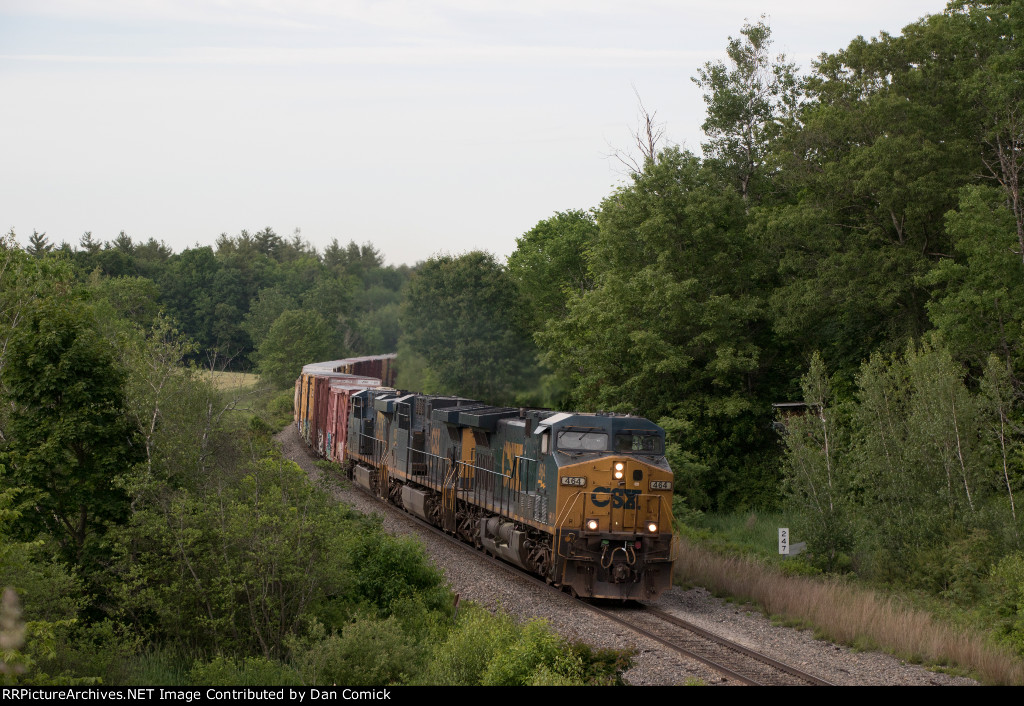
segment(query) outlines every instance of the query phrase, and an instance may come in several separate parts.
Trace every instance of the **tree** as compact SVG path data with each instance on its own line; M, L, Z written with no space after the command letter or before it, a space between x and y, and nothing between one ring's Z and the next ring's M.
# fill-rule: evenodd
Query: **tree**
M101 247L101 243L94 239L93 239L91 231L85 231L81 237L79 242L80 248L88 254L93 255L99 251Z
M581 295L593 287L593 278L588 269L588 254L598 235L597 223L592 213L576 210L558 213L536 225L517 239L517 249L508 257L507 268L509 275L516 283L522 300L526 303L531 315L523 318L530 331L542 330L548 321L564 317L568 310L567 302L574 295Z
M40 258L52 250L53 246L48 241L45 233L39 233L35 229L29 239L29 245L26 251L35 258Z
M870 544L893 564L891 574L932 574L940 584L948 579L949 557L956 553L955 543L970 537L972 531L989 525L982 508L1006 491L1001 471L997 472L992 443L986 439L984 402L964 385L964 372L947 350L925 341L920 346L910 345L901 358L875 354L862 365L857 381L857 401L851 416L853 443L845 463L854 464L861 509L858 513L871 529Z
M26 489L34 511L26 515L23 530L27 537L45 530L58 541L64 561L80 565L93 564L101 554L100 541L108 524L124 521L128 510L128 498L117 482L141 456L137 430L127 420L124 395L125 372L116 365L112 346L97 333L91 309L72 297L51 297L34 305L12 338L4 379L11 392L10 443L4 456L9 482Z
M291 461L267 456L248 465L235 483L223 483L216 493L205 494L184 490L173 493L164 503L148 505L134 514L115 548L115 566L122 578L117 588L119 613L143 627L172 637L175 642L219 652L281 656L286 638L297 633L315 605L345 594L345 572L342 565L342 531L350 516L344 507L329 503L323 493L309 484L303 472Z
M643 171L648 161L655 162L663 148L665 124L656 122L656 112L650 112L644 105L638 91L634 88L634 92L637 98L637 126L631 133L633 144L640 154L636 155L626 150L614 149L611 155L625 167L630 174L637 174Z
M764 325L758 281L761 257L756 243L746 239L744 209L740 195L692 155L671 147L632 181L604 201L597 217L599 233L590 250L589 267L594 287L569 298L565 318L552 318L537 338L548 363L571 381L573 402L582 408L634 412L688 430L677 442L700 463L710 465L720 478L708 492L713 496L724 489L724 478L748 466L742 481L751 493L762 480L749 471L750 454L766 445L757 418L767 414L767 404L757 399L757 385Z
M261 346L273 324L282 313L289 310L294 310L298 308L298 301L284 292L278 287L260 289L257 299L251 302L249 310L244 317L243 328L248 333L256 349Z
M1024 3L1019 0L1000 0L994 1L960 0L952 3L942 19L946 35L961 48L959 60L964 66L958 77L963 76L958 86L965 114L969 116L979 134L983 152L984 175L996 183L1002 191L1014 220L1018 259L1024 263L1024 107L1024 49L1020 42L1024 28Z
M28 313L39 300L51 296L65 294L72 288L73 273L67 261L54 258L35 259L17 246L13 230L0 240L0 399L7 399L6 378L3 373L7 363L12 338L25 323ZM2 404L0 408L0 444L6 440L8 434L7 421L11 408L9 404Z
M705 156L721 164L735 181L745 203L760 198L764 191L765 165L773 146L785 127L794 123L801 96L801 87L796 75L796 67L781 54L773 60L768 54L771 43L771 28L762 21L755 24L745 24L741 30L742 38L729 38L727 52L732 68L721 62L707 62L692 81L704 90L704 100L707 105L707 117L702 127L709 140L703 144Z
M472 397L495 404L513 402L517 393L533 386L535 380L527 379L535 364L536 348L516 320L521 305L515 285L490 253L475 251L459 256L444 255L430 258L411 279L402 304L402 341L415 354L423 357L446 393Z
M116 238L112 242L107 245L108 249L115 249L129 256L134 254L136 247L131 237L126 234L124 230L121 230Z
M860 364L874 349L897 354L929 328L925 306L930 292L925 278L937 262L951 256L950 240L944 229L944 215L956 205L959 191L981 167L976 138L951 80L961 68L961 46L942 29L941 19L929 18L906 28L902 36L883 35L869 41L858 37L840 52L822 56L806 83L806 101L800 112L801 128L783 132L774 156L788 198L756 213L757 230L765 243L777 253L779 286L771 297L775 332L781 339L795 341L801 358L818 349L843 380L852 381Z
M928 305L929 317L941 333L945 343L958 359L967 363L976 371L980 371L991 354L998 355L1009 373L1015 378L1019 390L1024 370L1024 292L1018 284L1023 270L1015 248L1017 243L1013 214L999 189L986 186L974 186L964 189L957 209L946 214L947 230L953 238L957 259L944 259L928 277L927 282L941 287Z
M254 354L261 377L277 388L283 388L293 383L305 363L343 358L346 354L341 348L334 331L317 312L305 309L284 311L272 325L265 339Z
M788 495L798 510L801 520L796 529L806 537L812 556L827 570L835 570L841 555L853 546L853 537L850 508L851 475L845 445L844 430L836 419L831 386L824 363L816 352L807 373L801 380L806 413L785 420L786 467L785 478Z

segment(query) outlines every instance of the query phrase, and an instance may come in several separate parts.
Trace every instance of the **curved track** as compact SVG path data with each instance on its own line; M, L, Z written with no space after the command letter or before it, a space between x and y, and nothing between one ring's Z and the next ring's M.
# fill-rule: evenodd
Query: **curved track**
M654 641L679 654L702 663L722 675L725 680L745 685L826 685L831 683L703 629L651 605L633 602L611 606L605 601L603 605L577 598L580 607L602 616ZM499 567L548 590L564 595L563 591L499 559L472 548L457 538L404 511L402 516L454 544ZM402 511L392 504L391 510Z

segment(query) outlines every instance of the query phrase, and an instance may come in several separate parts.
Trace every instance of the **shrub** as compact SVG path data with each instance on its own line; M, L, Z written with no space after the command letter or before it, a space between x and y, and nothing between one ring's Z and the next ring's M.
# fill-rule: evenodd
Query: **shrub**
M989 580L993 591L989 602L998 617L997 634L1001 642L1009 646L1019 654L1024 656L1024 554L1015 553L1005 557L992 568Z
M413 637L406 634L395 617L382 619L372 616L362 616L344 627L340 633L326 635L321 625L315 624L308 639L292 644L292 662L306 684L334 683L354 686L402 684L407 682L409 675L418 671L422 662L422 650Z
M189 674L189 680L193 685L216 686L231 686L302 685L298 675L290 666L262 657L247 657L243 659L235 659L219 656L209 662L195 664Z

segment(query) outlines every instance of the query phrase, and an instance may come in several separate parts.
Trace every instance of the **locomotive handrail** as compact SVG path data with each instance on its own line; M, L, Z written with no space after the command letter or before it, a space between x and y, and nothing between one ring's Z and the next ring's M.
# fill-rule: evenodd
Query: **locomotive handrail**
M475 478L476 473L488 474L493 477L503 479L497 493L490 492L487 499L480 490L481 484L474 482L472 488L464 487L454 487L455 495L467 500L472 493L473 500L483 500L506 516L535 521L534 517L529 517L518 511L523 495L529 495L531 480L536 484L537 471L530 468L530 464L538 465L540 460L521 455L515 455L509 474L461 460L455 462L455 467L460 471L457 478L462 478L465 470L472 470ZM447 463L448 459L438 454L408 446L409 455L418 454L421 459L430 459ZM444 472L444 479L439 478L433 473L427 473L429 479L443 487L449 479L448 473ZM513 480L518 481L518 488L513 487Z

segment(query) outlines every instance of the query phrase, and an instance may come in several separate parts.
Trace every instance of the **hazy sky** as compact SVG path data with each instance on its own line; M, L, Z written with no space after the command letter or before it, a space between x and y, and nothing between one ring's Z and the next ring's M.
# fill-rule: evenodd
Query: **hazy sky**
M297 229L320 250L333 239L374 242L390 263L412 263L438 251L459 252L480 247L506 257L522 233L557 211L595 206L625 178L620 164L606 155L629 144L637 113L633 87L666 126L666 137L699 153L704 109L700 91L690 80L705 61L723 59L727 38L765 13L773 29L774 47L806 70L821 52L838 50L855 37L899 32L907 24L944 8L942 0L863 0L853 3L794 0L618 0L14 0L0 0L0 229L14 228L23 244L35 228L55 242L77 243L84 230L106 241L123 229L136 240L155 237L178 251L195 244L212 244L219 234L271 227L286 237Z

